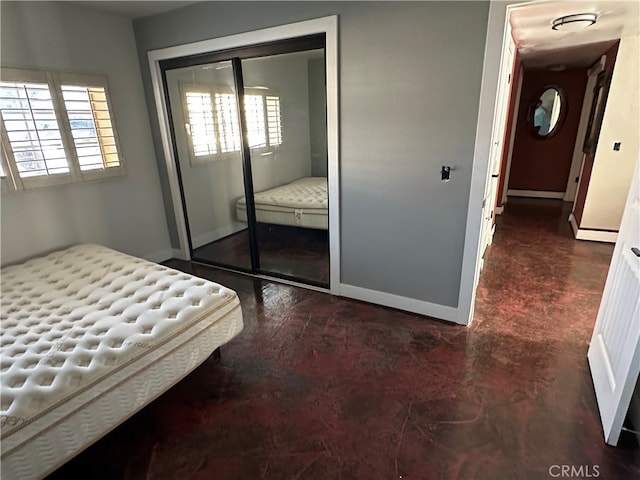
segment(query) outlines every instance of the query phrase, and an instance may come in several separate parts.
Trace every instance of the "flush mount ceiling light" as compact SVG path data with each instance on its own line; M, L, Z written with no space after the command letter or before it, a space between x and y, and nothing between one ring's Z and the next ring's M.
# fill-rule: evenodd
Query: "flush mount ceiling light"
M596 23L597 15L592 13L585 13L581 14L577 14L561 17L554 20L552 24L552 29L562 31L577 31L588 27Z

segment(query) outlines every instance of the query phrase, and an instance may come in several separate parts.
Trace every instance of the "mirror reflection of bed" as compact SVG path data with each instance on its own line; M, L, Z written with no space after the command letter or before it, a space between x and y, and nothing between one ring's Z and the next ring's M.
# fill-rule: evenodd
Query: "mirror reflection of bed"
M328 284L329 278L328 202L326 177L303 177L289 183L255 193L254 198L256 217L256 226L261 268L274 273L310 280L315 283ZM248 228L199 248L194 251L199 257L226 258L245 255L249 242ZM243 195L235 203L236 216L240 222L247 223L246 199Z

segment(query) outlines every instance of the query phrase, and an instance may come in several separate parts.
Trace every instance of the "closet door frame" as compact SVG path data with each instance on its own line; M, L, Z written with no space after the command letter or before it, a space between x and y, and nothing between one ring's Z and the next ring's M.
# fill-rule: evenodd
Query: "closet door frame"
M325 47L328 168L329 226L330 273L329 292L339 295L340 275L339 163L338 156L338 82L337 59L337 15L318 19L208 40L151 51L148 55L160 131L180 246L172 251L176 258L191 260L191 243L187 220L183 208L183 199L177 155L172 135L170 107L165 97L164 71L168 69L226 60L232 60L237 84L236 67L241 75L240 59L258 57L313 49L313 38L320 34L325 35ZM290 280L286 276L284 282L309 288L319 289L315 286ZM247 179L245 174L245 195L253 200L252 183L247 190ZM279 275L270 273L259 277L283 280ZM236 92L239 106L244 95L241 90ZM250 151L248 155L243 155L243 166L250 161ZM291 49L291 45L298 45L299 50ZM243 145L243 154L249 148ZM257 272L261 274L258 264ZM255 230L253 236L255 242Z
M267 270L261 268L254 195L251 150L247 142L247 123L244 108L244 83L242 61L321 49L326 57L326 34L312 35L263 44L166 60L160 62L165 98L169 115L169 126L172 139L176 139L176 126L173 119L167 72L177 69L231 62L238 122L240 129L240 152L242 164L244 194L246 206L249 242L250 268L201 257L196 259L189 222L189 217L186 199L185 186L182 180L181 167L176 143L173 148L183 205L182 206L188 233L189 254L192 259L214 266L267 277L271 277L325 289L326 284L314 280Z

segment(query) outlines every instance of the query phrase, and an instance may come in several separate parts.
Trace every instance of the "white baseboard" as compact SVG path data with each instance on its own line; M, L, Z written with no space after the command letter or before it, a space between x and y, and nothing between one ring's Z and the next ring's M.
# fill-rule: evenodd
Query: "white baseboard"
M574 236L574 238L579 230L574 214L572 213L571 213L568 220L570 223Z
M565 192L542 191L528 190L514 190L510 189L506 192L508 196L536 198L559 199L563 199L565 195Z
M573 231L573 236L578 240L587 240L594 242L615 243L618 238L618 232L607 232L600 230L591 230L587 228L579 228L573 213L569 214L569 222Z
M572 212L569 217L569 221L575 237L578 240L583 240L610 243L615 243L619 232L584 229L579 228Z
M581 240L585 240L601 242L610 243L615 243L617 239L618 232L614 232L594 230L584 229L579 229L575 237L576 239Z
M155 263L160 263L172 258L173 258L173 252L171 248L166 248L146 255L145 254L144 258Z
M177 248L172 248L172 258L178 259L181 260L190 260L190 258L185 258L181 249Z
M387 293L346 284L340 284L339 292L340 296L364 301L375 304L394 308L424 315L451 322L458 323L458 308L428 302Z
M504 205L502 205L495 208L495 214L498 215L502 215L504 211Z

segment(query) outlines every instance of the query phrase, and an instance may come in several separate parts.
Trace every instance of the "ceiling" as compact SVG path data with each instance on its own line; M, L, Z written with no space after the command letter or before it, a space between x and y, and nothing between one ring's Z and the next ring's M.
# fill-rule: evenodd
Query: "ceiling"
M552 65L565 65L569 67L579 67L592 65L622 34L637 34L640 30L640 0L619 1L615 0L558 0L552 1L540 0L510 6L510 21L514 37L525 68L545 68ZM104 1L76 0L71 3L87 8L111 14L132 20L174 10L199 2L193 1L157 1L153 0L143 1L117 0ZM598 17L596 24L582 31L576 32L561 32L552 30L551 25L554 18L577 13L596 13Z
M588 66L592 64L618 39L624 34L637 34L640 30L640 4L637 0L623 1L599 0L597 1L536 1L510 7L510 21L514 38L525 68L543 68L553 65L565 65L569 67ZM578 13L594 13L598 16L596 24L578 32L561 32L550 29L555 18Z
M115 0L107 1L73 0L66 3L72 3L75 5L133 20L144 17L167 12L199 2L191 1L153 1L155 0L143 1Z

